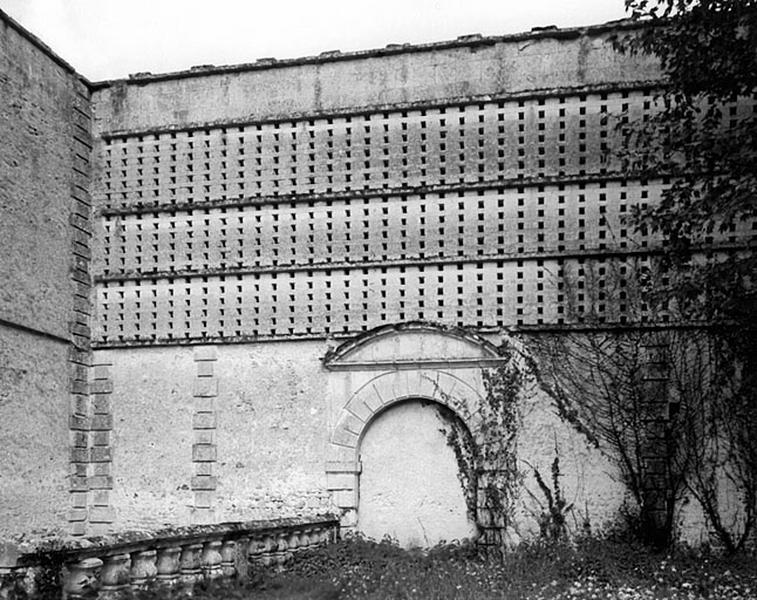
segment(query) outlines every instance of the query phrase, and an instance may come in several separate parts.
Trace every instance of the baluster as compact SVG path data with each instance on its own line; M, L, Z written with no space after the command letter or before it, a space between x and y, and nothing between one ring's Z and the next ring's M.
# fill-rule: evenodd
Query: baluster
M157 572L157 582L162 585L168 586L172 586L177 583L179 576L181 547L165 547L159 549L158 552L156 568Z
M63 600L72 600L92 596L96 594L99 587L98 582L99 572L104 562L98 558L86 558L66 565L63 584Z
M299 543L298 552L303 553L307 551L311 544L310 533L306 527L300 533L300 538Z
M263 539L262 563L266 568L274 566L276 561L274 557L277 547L276 540L273 534L266 534Z
M156 562L157 550L142 550L132 553L131 558L131 563L130 580L132 588L136 590L145 589L148 585L154 581L158 572Z
M311 534L312 546L315 547L322 545L322 529L320 526L316 526L311 529Z
M307 545L308 549L314 549L317 545L317 536L316 532L313 527L308 527L306 531L307 537Z
M221 565L222 557L220 551L222 543L220 540L213 540L205 543L203 549L201 557L201 567L204 578L212 580L222 576L222 569Z
M301 541L301 530L292 530L287 538L288 554L288 560L293 559L295 555L299 553L302 549L300 545Z
M235 559L236 541L228 540L223 542L220 552L221 556L221 567L222 575L227 578L233 577L236 573Z
M273 554L274 564L278 569L283 569L284 566L288 558L288 545L287 541L289 534L285 532L281 532L276 536L275 551Z
M179 566L180 570L179 580L182 586L186 591L190 592L195 583L202 577L200 557L203 547L203 543L196 543L187 545L182 547Z
M102 587L101 585L101 596L104 598L113 598L129 588L130 558L129 554L124 553L105 556L101 574Z
M263 556L265 549L264 537L252 537L249 542L247 552L248 560L248 564L258 567L263 565Z

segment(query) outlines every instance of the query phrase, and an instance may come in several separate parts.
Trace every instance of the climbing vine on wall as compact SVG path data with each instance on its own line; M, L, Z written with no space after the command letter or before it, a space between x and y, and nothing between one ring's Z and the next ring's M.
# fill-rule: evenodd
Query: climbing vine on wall
M509 359L497 368L486 370L482 373L485 392L479 412L480 424L476 435L479 451L479 478L478 476L480 518L484 526L504 529L512 525L516 493L520 485L521 475L517 468L517 435L519 427L518 403L524 386L524 372L512 355L506 353L504 357Z
M469 431L452 410L440 404L434 404L441 423L440 431L445 437L448 445L454 452L458 468L458 477L464 493L468 515L475 521L477 510L477 449Z
M446 436L447 442L454 452L458 463L460 481L465 494L469 512L475 519L482 534L493 531L500 532L492 542L494 546L501 541L501 533L512 525L516 494L521 482L521 475L517 467L517 435L519 428L519 416L518 403L523 392L525 376L523 367L516 361L510 351L505 349L502 353L503 361L499 367L483 370L482 375L484 391L476 414L471 415L469 407L457 405L453 398L446 398L446 405L455 406L464 422L476 424L471 432L447 409L439 407L439 415L443 425L441 430Z

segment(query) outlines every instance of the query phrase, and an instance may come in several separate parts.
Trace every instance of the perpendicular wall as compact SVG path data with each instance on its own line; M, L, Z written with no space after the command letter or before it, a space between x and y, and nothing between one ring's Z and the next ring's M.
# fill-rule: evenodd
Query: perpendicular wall
M73 69L0 11L0 213L0 235L4 241L0 253L0 503L0 536L50 529L82 532L87 509L86 495L89 455L87 430L90 298L90 237L89 167L91 150L89 89Z

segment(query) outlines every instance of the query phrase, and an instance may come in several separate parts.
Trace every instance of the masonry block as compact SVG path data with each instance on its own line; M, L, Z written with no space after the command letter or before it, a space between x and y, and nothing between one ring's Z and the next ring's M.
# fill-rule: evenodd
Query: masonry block
M91 365L91 356L89 352L81 349L74 346L69 346L67 354L69 362L86 365Z
M342 416L338 423L337 428L342 428L357 434L361 432L365 424L365 422L359 419L352 414L343 412Z
M95 446L106 446L110 445L110 431L105 430L103 431L95 431L91 433L92 444Z
M92 409L95 414L111 414L111 396L108 394L96 394L92 396Z
M194 503L196 509L211 509L214 497L214 493L211 491L203 491L199 490L195 492L195 499Z
M82 477L86 477L88 473L88 464L84 463L76 463L70 462L68 466L69 468L69 473L71 476Z
M215 512L212 508L204 508L196 507L191 512L191 520L193 524L215 524L217 519Z
M342 512L340 519L340 527L350 529L354 528L357 524L357 511L348 507Z
M89 339L91 336L91 331L89 327L72 321L69 325L68 329L71 334L83 337Z
M362 470L362 464L357 461L327 461L325 464L325 471L332 473L360 473Z
M87 298L85 298L78 296L74 296L73 300L74 304L74 310L79 313L88 317L91 315L92 308Z
M420 397L435 398L439 395L440 387L437 381L438 376L438 372L430 371L419 371L413 379L413 384L417 392Z
M74 379L82 381L86 381L88 376L88 369L90 368L85 365L74 363L69 364L70 376Z
M192 460L199 462L211 462L216 461L216 454L217 456L216 446L212 445L198 444L194 444L192 452Z
M354 449L357 445L358 440L358 436L354 433L339 426L334 432L331 439L331 443Z
M91 430L95 431L108 430L112 430L113 426L113 419L112 415L101 415L94 415L91 419Z
M193 429L212 429L216 428L216 416L214 412L198 412L193 415Z
M80 521L87 521L88 512L86 508L75 508L67 511L67 519L69 522Z
M209 429L198 429L194 431L194 440L195 444L207 445L211 445L215 443L215 430Z
M218 393L218 380L214 378L201 377L194 380L193 393L194 397L215 397Z
M217 477L211 476L199 475L191 477L191 488L194 490L215 490L217 487Z
M195 472L196 475L201 476L206 475L204 476L212 475L215 463L213 462L194 462Z
M89 508L89 519L91 523L113 523L116 519L115 509L110 507L100 506L93 506Z
M357 488L357 475L354 473L340 473L326 472L327 487L328 490L353 490Z
M209 397L193 397L193 403L192 401L193 408L196 413L210 413L214 412L215 406L215 397L207 396Z
M71 396L71 414L79 416L85 416L88 414L89 398L85 395L81 395L75 394Z
M69 418L69 429L73 430L88 431L90 427L90 422L89 418L83 416L75 415L71 415Z
M87 337L75 335L71 335L71 343L78 349L84 351L89 351L91 348L91 341L90 337ZM86 393L85 391L80 393Z
M370 384L370 385L373 390L375 399L381 403L381 407L395 400L394 379L390 376L382 376ZM369 402L373 407L373 399Z
M88 448L84 447L72 447L69 451L69 460L72 462L79 462L81 463L89 461L89 452Z
M90 463L90 467L92 472L92 475L97 476L110 476L112 473L112 464L109 462L100 462L96 463Z
M356 460L356 449L353 447L345 447L331 443L329 443L327 454L328 458L328 462L347 462L354 463Z
M466 423L470 430L474 435L481 430L481 427L483 423L483 419L479 411L477 411L469 416Z
M110 497L111 493L110 490L104 490L98 489L90 491L91 501L94 506L109 506L111 498Z
M91 394L109 394L113 392L113 384L112 380L108 379L99 379L91 382L89 388Z
M383 400L372 385L358 393L360 394L361 400L368 408L371 412L371 414L374 414L381 409L384 404Z
M70 493L71 501L71 507L80 509L86 508L87 504L87 493L85 492L78 491Z
M89 441L89 434L86 432L78 430L73 430L75 431L71 431L71 445L76 448L87 448Z
M112 460L112 453L110 447L102 446L94 447L89 449L89 454L90 462L94 463L103 462L108 462Z
M105 536L113 532L113 524L110 522L88 522L87 535L90 536Z
M357 506L357 492L354 490L337 490L332 492L332 498L335 505L340 508L353 508Z
M72 394L76 394L80 395L85 396L89 393L89 384L84 380L71 380L69 383L69 390Z
M217 360L217 350L215 346L196 346L193 353L195 361L213 361Z
M197 361L197 377L212 377L214 373L214 361Z
M367 422L371 417L375 411L365 403L362 395L358 393L347 405L347 410L363 422Z
M111 376L113 364L112 360L103 358L98 356L92 360L92 371L93 379L109 379Z
M111 476L101 475L96 475L94 476L87 477L87 483L90 489L113 489L113 479Z

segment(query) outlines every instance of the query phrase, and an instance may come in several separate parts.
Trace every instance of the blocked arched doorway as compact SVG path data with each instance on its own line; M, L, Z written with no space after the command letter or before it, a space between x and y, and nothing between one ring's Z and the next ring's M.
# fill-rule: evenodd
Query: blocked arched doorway
M475 516L475 490L470 487L470 479L454 447L461 442L460 436L470 436L466 428L451 410L438 403L418 398L397 402L374 416L366 428L359 445L359 457L361 468L357 516L357 530L370 538L380 539L388 535L405 547L431 547L441 542L475 538L477 531Z
M413 399L423 399L444 407L455 414L476 445L480 444L481 420L480 410L486 393L483 374L485 370L501 365L507 358L502 356L493 343L470 331L427 323L405 323L378 328L339 345L324 356L324 366L328 369L329 425L330 431L326 469L326 482L335 508L340 511L342 530L368 529L361 517L372 505L359 502L371 482L363 476L361 442L369 433L374 420L391 409ZM476 516L482 540L499 539L500 523L494 523L485 505L480 505L472 493L469 514ZM387 470L385 488L402 487L402 477L395 471ZM451 540L458 536L458 530L448 526L447 531L438 534L440 539ZM387 435L381 446L398 446L396 436ZM437 439L437 452L446 453L450 448ZM449 482L452 470L448 464L447 470L440 477ZM383 454L383 461L397 460L390 455ZM454 490L462 489L459 481L454 481ZM413 533L413 540L424 537ZM427 424L418 426L428 430ZM485 472L475 467L474 472Z

